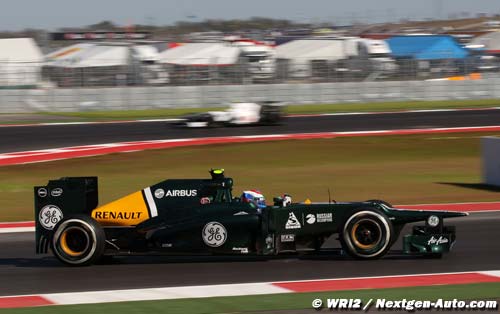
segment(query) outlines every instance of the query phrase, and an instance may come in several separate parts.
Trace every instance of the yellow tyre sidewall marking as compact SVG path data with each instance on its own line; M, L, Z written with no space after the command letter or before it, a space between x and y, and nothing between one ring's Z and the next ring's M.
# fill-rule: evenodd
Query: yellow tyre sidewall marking
M84 252L85 251L79 252L75 251L70 248L67 242L67 237L68 229L67 229L63 231L59 240L60 246L64 253L70 256L75 257L82 255Z

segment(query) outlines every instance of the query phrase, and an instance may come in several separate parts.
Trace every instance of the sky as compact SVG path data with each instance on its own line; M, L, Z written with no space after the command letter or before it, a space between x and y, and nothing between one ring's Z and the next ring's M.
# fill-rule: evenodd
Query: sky
M338 25L348 24L354 20L366 22L374 22L397 21L401 19L413 19L436 18L464 12L474 15L478 13L500 14L500 1L496 0L390 0L351 0L347 1L329 0L166 0L82 0L78 1L64 0L16 0L5 2L0 11L0 30L21 30L27 28L35 28L55 30L61 27L78 27L93 24L105 20L110 20L119 25L142 24L171 25L180 20L197 21L208 19L221 19L246 18L257 16L279 18L302 22L332 22Z

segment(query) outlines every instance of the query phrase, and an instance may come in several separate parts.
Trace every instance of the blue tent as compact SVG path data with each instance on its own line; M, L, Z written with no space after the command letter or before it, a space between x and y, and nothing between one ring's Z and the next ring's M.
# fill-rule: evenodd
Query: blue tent
M453 37L446 35L409 35L407 36L395 36L388 39L387 42L392 52L393 57L398 58L411 58L419 60L459 59L465 59L469 54L468 50L455 41Z

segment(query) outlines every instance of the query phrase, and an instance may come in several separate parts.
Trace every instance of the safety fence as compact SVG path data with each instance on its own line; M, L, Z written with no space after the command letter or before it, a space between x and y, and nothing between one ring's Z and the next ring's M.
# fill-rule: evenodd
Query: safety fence
M282 101L290 104L378 102L383 101L483 99L500 98L500 76L491 74L477 79L464 78L449 80L414 80L358 82L261 84L234 85L162 86L137 86L86 88L55 88L51 87L32 89L0 89L0 113L48 111L121 110L130 110L187 107L201 107L218 106L234 102L269 101Z

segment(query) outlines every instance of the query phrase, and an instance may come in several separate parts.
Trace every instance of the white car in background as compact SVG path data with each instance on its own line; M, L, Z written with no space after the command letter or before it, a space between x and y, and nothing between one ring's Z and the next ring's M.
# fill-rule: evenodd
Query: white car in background
M195 128L244 125L268 125L277 124L282 120L284 104L282 103L267 101L268 102L250 103L232 103L226 111L210 111L203 113L199 113L189 114L181 118L177 125L191 128Z

